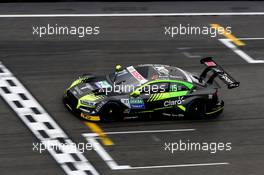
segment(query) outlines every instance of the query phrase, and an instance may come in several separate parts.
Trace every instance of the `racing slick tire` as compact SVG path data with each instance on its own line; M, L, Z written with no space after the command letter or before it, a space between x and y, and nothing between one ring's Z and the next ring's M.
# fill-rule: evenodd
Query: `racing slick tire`
M101 121L106 122L121 121L123 119L122 116L121 109L119 105L117 103L113 102L108 102L110 103L105 104L102 108L100 113Z
M191 101L187 107L186 116L187 118L196 119L197 119L205 117L206 113L206 105L204 101L203 100L199 100L197 99L192 101Z

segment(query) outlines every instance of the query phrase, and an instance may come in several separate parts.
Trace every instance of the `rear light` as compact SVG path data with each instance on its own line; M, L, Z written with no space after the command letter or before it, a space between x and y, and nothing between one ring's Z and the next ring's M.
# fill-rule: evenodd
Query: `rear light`
M213 98L212 99L213 101L218 102L218 99L219 93L218 89L214 89L216 90L213 94Z
M218 97L219 96L219 92L217 88L216 90L213 94L214 97Z

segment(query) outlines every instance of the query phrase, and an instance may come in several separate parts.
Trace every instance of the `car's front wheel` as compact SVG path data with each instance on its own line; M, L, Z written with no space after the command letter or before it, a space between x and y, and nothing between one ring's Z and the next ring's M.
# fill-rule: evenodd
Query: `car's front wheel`
M112 102L110 102L106 104L102 107L100 114L101 120L105 122L109 122L121 120L122 119L121 110L120 106L116 103Z

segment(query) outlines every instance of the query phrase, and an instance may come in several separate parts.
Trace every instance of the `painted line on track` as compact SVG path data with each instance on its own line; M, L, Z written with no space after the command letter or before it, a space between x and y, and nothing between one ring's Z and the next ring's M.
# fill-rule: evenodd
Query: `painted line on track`
M95 123L88 122L84 122L84 124L90 128L92 132L97 133L99 137L104 145L109 146L114 145L114 144L111 139L107 137L106 133L104 133L102 129Z
M97 171L90 163L86 158L77 148L74 143L57 123L53 119L37 101L30 93L10 71L0 62L0 95L6 102L14 111L17 115L34 135L45 145L48 151L64 171L67 175L100 175Z
M40 18L47 17L51 18L56 17L139 17L164 16L249 16L264 15L264 12L215 12L211 13L205 12L203 13L130 13L106 14L59 14L0 14L0 18Z
M187 167L191 167L206 166L214 166L225 165L229 165L229 163L227 162L221 162L219 163L206 163L190 164L182 164L172 165L156 166L151 166L135 167L134 167L129 168L133 170L136 169L149 169L164 168L172 168Z
M210 24L212 28L213 27L216 28L218 31L221 27L223 30L223 35L231 41L238 46L244 46L245 44L245 43L241 41L233 35L230 33L229 34L226 30L225 31L223 27L218 24Z
M91 143L89 144L93 145L94 149L98 154L105 162L109 167L109 168L113 170L129 169L132 168L128 165L118 165L116 162L108 153L101 145L97 140L98 136L99 136L98 134L96 135L92 134L94 135L91 135L87 137L85 137L88 143Z
M254 59L246 53L240 49L235 45L232 43L231 43L229 39L219 39L219 41L225 45L225 46L229 48L235 53L247 62L253 64L260 63L264 63L264 60L256 60Z
M264 38L237 38L240 40L264 40Z
M186 51L182 52L182 54L188 58L201 58L201 56L197 55L193 55L190 53Z
M177 129L173 130L149 130L133 131L127 131L111 132L106 132L104 133L108 135L121 134L135 134L150 133L156 133L171 132L182 132L195 131L195 129ZM87 134L83 134L83 136L89 136L93 133L85 133Z
M172 168L189 167L208 166L212 166L229 165L229 163L227 162L220 162L208 163L184 164L166 165L146 166L141 166L135 167L128 165L118 165L114 159L111 156L103 147L97 140L97 139L99 136L98 134L94 133L88 133L84 134L81 134L84 136L88 143L92 144L95 148L94 150L98 153L98 154L105 162L109 167L110 169L115 170L131 170L148 169L167 168ZM155 130L146 132L146 131L137 131L117 132L108 132L108 134L123 134L142 133L148 133L153 132L151 133L160 132L175 132L179 131L180 132L185 130L181 129L178 129L180 130ZM184 131L194 131L194 129L187 129Z

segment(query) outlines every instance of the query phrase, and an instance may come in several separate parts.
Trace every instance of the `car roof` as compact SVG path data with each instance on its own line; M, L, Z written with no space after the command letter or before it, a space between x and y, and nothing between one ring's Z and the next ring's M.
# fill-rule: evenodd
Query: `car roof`
M135 66L135 69L145 78L150 81L155 80L178 80L185 81L191 83L192 83L192 79L190 77L189 73L177 67L167 65L159 64L140 64L142 65Z

